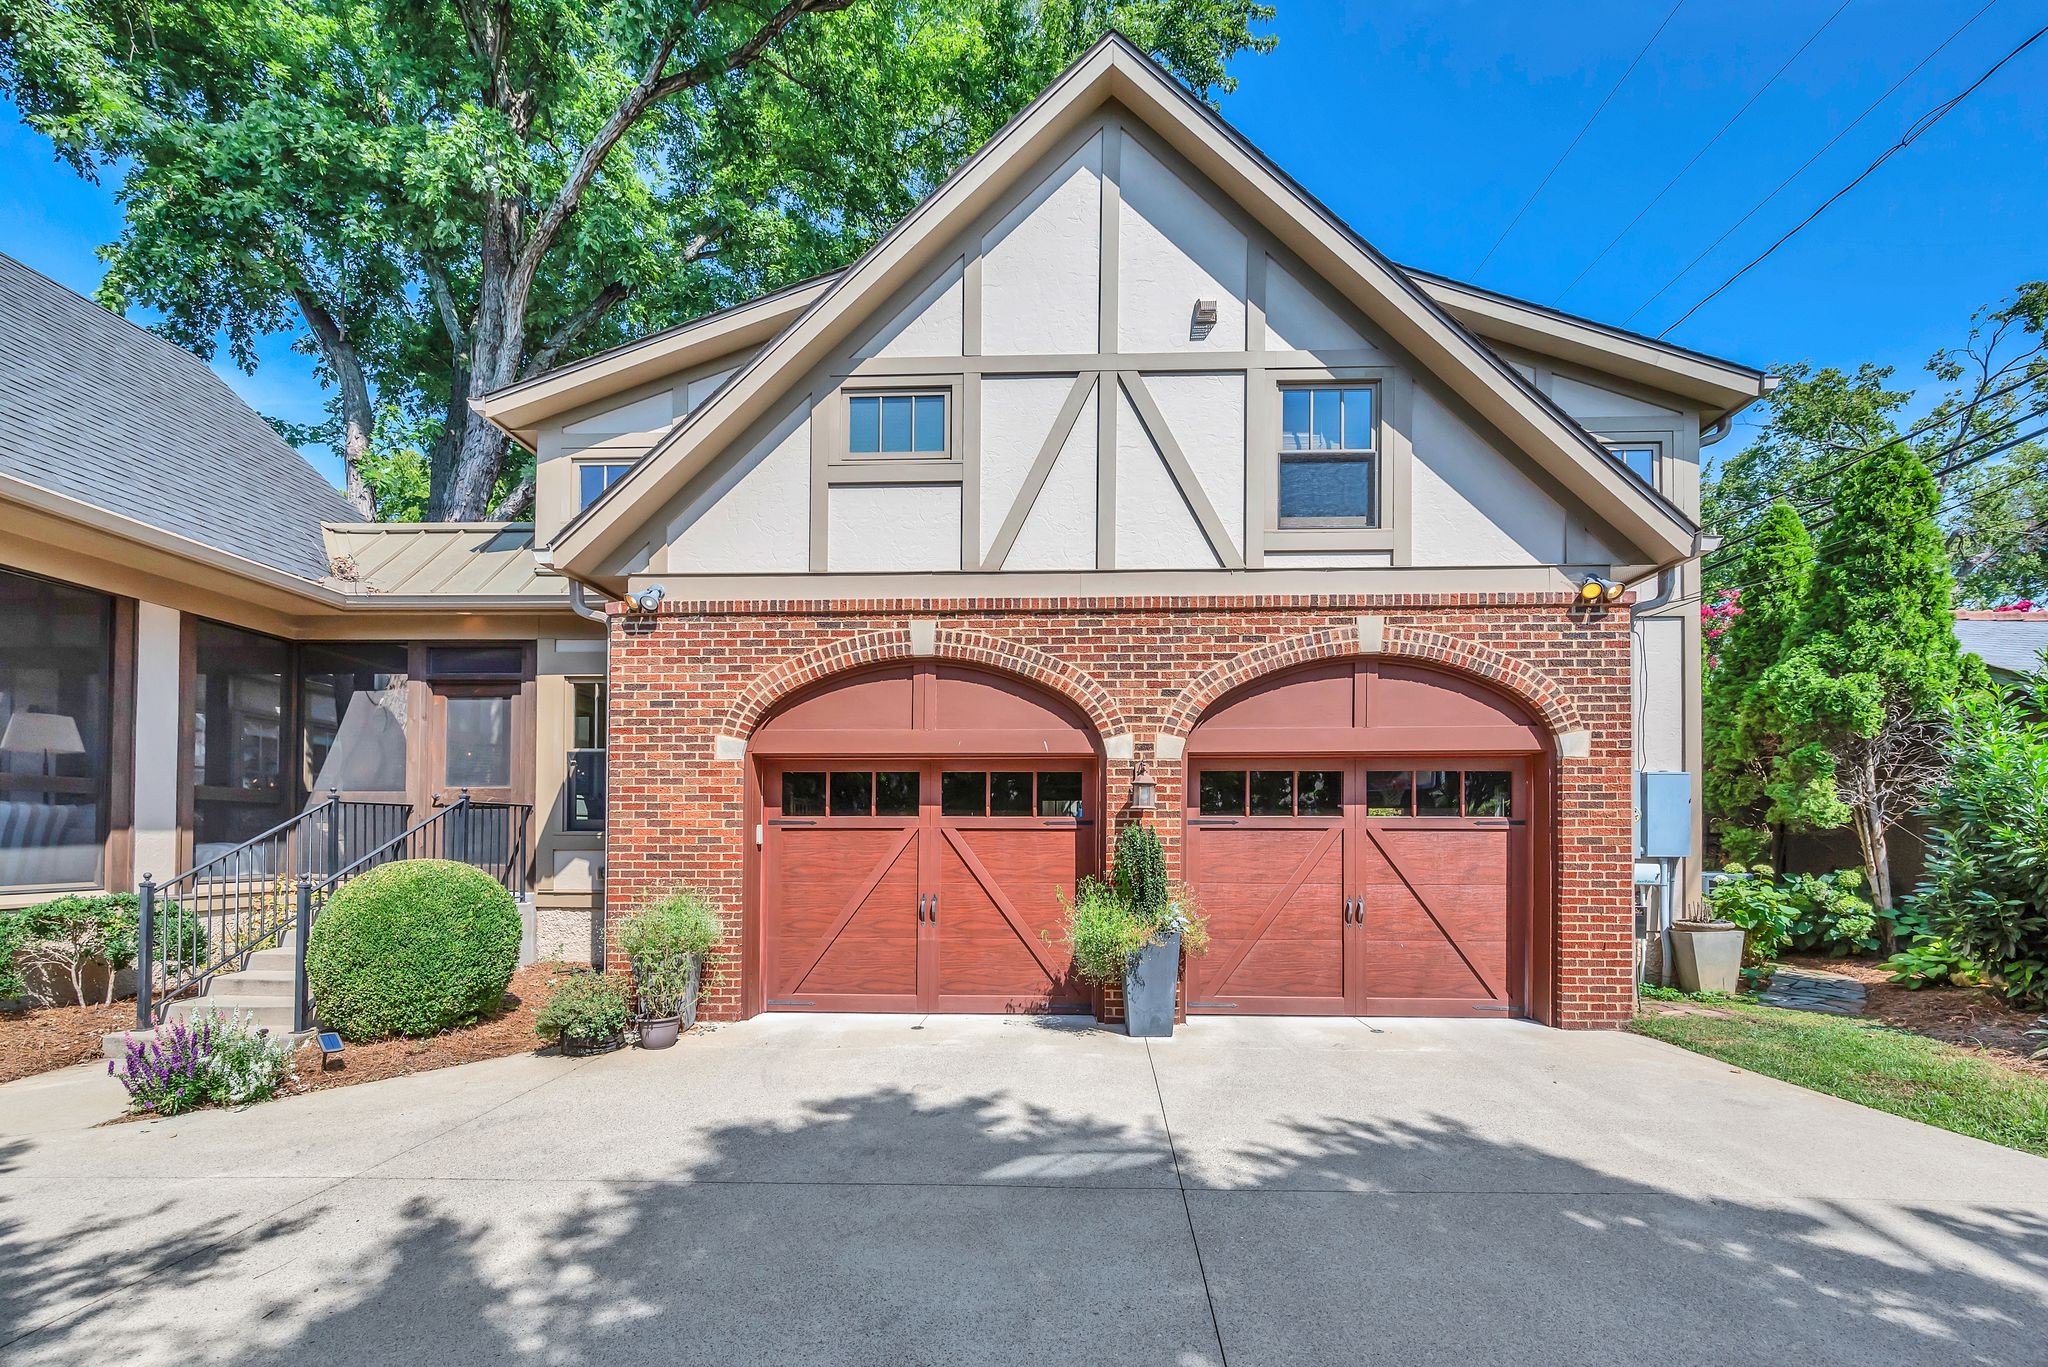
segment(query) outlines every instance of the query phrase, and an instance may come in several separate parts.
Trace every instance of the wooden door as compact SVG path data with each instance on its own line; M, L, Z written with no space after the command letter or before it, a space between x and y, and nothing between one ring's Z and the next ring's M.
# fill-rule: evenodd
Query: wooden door
M1321 761L1258 760L1199 765L1189 785L1186 854L1189 882L1208 923L1212 942L1207 954L1189 959L1188 1010L1230 1014L1348 1014L1354 975L1347 949L1354 836L1344 800L1351 777L1344 765Z
M924 761L790 761L767 770L763 783L763 968L769 1010L1001 1012L1079 1011L1089 1004L1059 937L1061 902L1097 864L1094 766L1064 761Z

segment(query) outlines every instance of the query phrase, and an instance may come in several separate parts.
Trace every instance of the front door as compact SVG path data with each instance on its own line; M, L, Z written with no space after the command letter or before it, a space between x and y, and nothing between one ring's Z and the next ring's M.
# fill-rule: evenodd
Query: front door
M1189 881L1210 924L1210 952L1189 962L1189 1011L1235 1014L1460 1015L1512 1012L1524 1005L1522 914L1527 898L1529 765L1520 759L1386 759L1380 760L1279 759L1204 761L1191 776L1186 817Z
M763 773L763 964L770 1010L1010 1012L1083 1010L1089 1001L1058 938L1063 898L1097 865L1093 765L1050 761L780 762Z

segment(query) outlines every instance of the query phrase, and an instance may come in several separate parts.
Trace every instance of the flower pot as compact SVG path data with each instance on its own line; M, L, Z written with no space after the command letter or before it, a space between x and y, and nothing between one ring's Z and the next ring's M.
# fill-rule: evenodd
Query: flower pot
M623 1032L615 1032L599 1039L587 1040L574 1037L565 1032L560 1036L560 1044L564 1055L571 1057L588 1057L611 1052L622 1047L625 1041Z
M703 963L701 957L692 957L687 987L680 1008L681 1030L687 1030L694 1027L702 978Z
M1168 1038L1173 1032L1181 936L1177 930L1142 949L1127 964L1124 979L1124 1004L1127 1032L1131 1037Z
M1690 993L1706 992L1732 995L1741 989L1740 972L1746 932L1727 921L1694 922L1678 921L1672 927L1673 957L1680 990Z
M674 1046L682 1027L682 1018L678 1016L662 1019L644 1020L639 1023L639 1042L642 1049L664 1049Z

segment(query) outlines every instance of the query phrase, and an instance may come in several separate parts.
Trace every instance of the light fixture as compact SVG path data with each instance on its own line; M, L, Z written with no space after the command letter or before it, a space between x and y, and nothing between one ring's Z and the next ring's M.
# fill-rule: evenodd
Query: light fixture
M1190 340L1205 340L1218 322L1218 305L1215 299L1197 299L1193 307L1190 324Z
M1589 575L1582 583L1578 591L1578 598L1582 603L1589 605L1617 600L1625 590L1625 586L1619 582L1597 575Z
M1134 771L1131 788L1131 809L1138 811L1149 811L1154 809L1156 804L1156 781L1152 778L1148 763L1140 761Z
M636 610L643 613L653 613L658 609L665 596L665 590L659 585L652 585L633 595L631 601Z

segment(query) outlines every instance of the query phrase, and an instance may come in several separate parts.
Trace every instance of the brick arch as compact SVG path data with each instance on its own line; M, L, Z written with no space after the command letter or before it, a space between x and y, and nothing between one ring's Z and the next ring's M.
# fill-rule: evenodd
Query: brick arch
M866 666L928 658L974 666L1017 677L1056 696L1080 710L1103 742L1131 730L1116 699L1094 678L1052 655L997 637L949 628L937 629L934 650L918 654L907 626L849 637L783 662L748 684L715 728L717 736L745 741L775 707L794 693L838 674Z
M1370 654L1378 658L1424 663L1481 680L1506 693L1544 723L1554 737L1586 728L1568 691L1540 671L1489 646L1457 636L1402 625L1386 624L1378 650L1363 651L1357 625L1347 624L1255 647L1202 673L1185 688L1163 718L1161 733L1186 737L1211 705L1233 690L1261 678L1306 664Z

